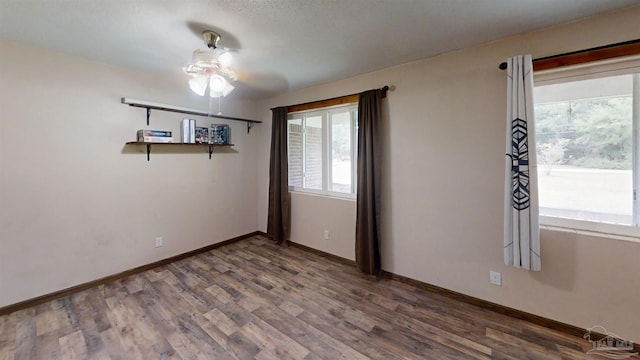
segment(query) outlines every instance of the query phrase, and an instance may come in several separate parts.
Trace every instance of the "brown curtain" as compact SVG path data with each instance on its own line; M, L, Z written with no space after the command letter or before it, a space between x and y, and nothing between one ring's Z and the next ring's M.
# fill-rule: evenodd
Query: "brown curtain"
M287 107L272 108L272 130L270 160L269 188L268 223L267 236L279 244L287 242L289 228L290 214L290 204L288 188L288 165L287 142Z
M359 95L358 116L358 143L357 166L357 204L356 227L356 262L359 268L364 272L371 275L380 275L381 271L380 248L380 212L381 146L381 135L380 130L382 89L376 89L363 92Z

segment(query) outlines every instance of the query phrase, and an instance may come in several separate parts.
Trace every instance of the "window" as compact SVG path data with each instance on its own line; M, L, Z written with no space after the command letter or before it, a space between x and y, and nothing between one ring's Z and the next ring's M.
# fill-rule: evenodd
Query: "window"
M551 217L636 226L640 224L640 201L637 197L640 181L639 151L640 145L639 123L640 95L640 69L638 60L625 60L612 63L577 67L567 71L557 70L536 75L534 95L535 105L535 123L540 215Z
M357 149L356 145L357 129L357 104L327 108L289 114L288 129L289 186L294 190L345 196L349 194L355 194L356 158Z

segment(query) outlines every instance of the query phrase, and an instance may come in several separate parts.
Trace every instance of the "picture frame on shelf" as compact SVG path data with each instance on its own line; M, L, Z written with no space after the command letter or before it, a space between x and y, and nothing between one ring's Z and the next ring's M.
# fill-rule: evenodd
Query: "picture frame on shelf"
M212 124L209 130L209 143L212 144L222 145L226 145L230 143L230 129L228 124Z
M199 143L204 144L210 143L209 128L205 127L195 127L195 143Z

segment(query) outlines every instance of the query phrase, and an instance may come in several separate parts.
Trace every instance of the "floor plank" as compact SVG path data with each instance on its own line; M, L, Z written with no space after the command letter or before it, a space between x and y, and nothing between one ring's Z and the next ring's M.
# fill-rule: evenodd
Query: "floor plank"
M591 345L582 338L574 337L452 299L390 279L376 279L363 275L355 268L297 248L278 246L259 235L251 239L231 244L138 274L0 317L0 359L227 359L231 360L340 359L584 359Z

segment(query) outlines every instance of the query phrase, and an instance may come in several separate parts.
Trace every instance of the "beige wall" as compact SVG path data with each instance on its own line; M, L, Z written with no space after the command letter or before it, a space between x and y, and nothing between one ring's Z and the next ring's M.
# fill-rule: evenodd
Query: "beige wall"
M186 150L153 152L149 163L140 149L124 146L144 124L144 110L119 104L122 96L205 109L202 99L185 91L182 80L160 79L32 47L0 41L0 253L0 307L114 273L266 227L270 107L297 103L351 93L388 84L395 87L385 102L387 149L384 156L383 265L385 270L584 328L599 324L639 343L640 244L636 243L546 230L542 232L543 272L533 273L507 267L502 264L502 178L505 106L505 78L496 65L510 56L526 52L538 57L638 38L640 7L620 13L574 23L287 94L255 104L225 99L224 110L228 115L266 120L247 134L243 123L232 123L234 149L215 154L211 161L206 154ZM294 241L353 260L354 202L294 193L292 236ZM150 128L173 130L178 138L180 114L153 112ZM503 272L503 287L488 285L488 270ZM157 235L165 238L165 247L155 249L152 242ZM325 228L331 232L330 240L321 239ZM211 122L198 117L200 125Z
M343 95L386 85L395 87L386 100L386 146L384 163L382 238L383 268L397 274L584 328L600 324L622 336L640 343L640 259L640 243L545 230L541 233L543 270L537 274L505 266L502 259L502 213L506 83L505 74L496 67L509 56L526 53L539 57L640 38L640 6L626 11L511 38L360 76L282 95L262 103L262 119L269 123L269 108ZM345 230L354 228L354 216L333 217L332 208L343 212L344 204L338 200L326 199L320 208L313 197L296 194L293 198L292 240L347 258L353 259L353 235L344 238L345 243L320 242L322 223ZM259 183L259 229L266 230L267 181ZM499 288L488 283L489 270L501 271L504 285ZM267 179L269 154L262 153L259 163L260 179ZM261 148L268 148L270 134L261 132Z
M179 140L179 124L183 114L152 111L151 126L145 127L145 110L120 104L123 96L207 110L206 99L191 94L183 77L178 71L173 79L157 79L151 75L132 72L29 46L0 40L0 305L1 307L208 245L256 230L257 181L256 162L258 134L264 126L256 125L249 136L244 123L231 121L233 148L215 153L210 161L204 148L154 149L148 163L142 148L125 147L125 142L134 140L138 128L174 130L174 139ZM224 99L223 110L229 116L256 118L255 105ZM165 247L154 248L155 236L164 236ZM209 125L212 121L198 116L198 125Z
M355 260L355 249L353 241L356 212L355 200L334 198L300 193L292 193L291 226L291 239L307 246L326 252L338 255L351 260ZM329 239L324 239L324 230L329 231Z

